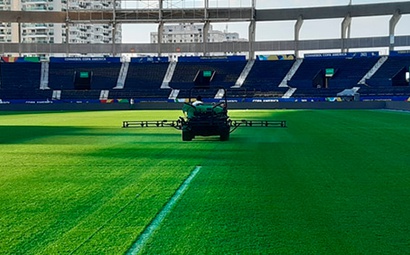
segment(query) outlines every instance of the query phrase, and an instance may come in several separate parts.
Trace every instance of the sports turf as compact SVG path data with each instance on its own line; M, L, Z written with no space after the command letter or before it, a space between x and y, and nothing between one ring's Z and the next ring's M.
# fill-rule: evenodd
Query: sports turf
M286 119L288 128L241 128L234 132L229 142L220 142L216 137L198 138L191 142L182 142L180 132L171 128L121 129L121 120L149 119L154 120L175 119L180 115L180 111L119 111L97 112L21 113L1 113L0 124L0 254L121 254L126 252L196 166L203 167L176 205L151 237L142 252L148 254L384 254L410 254L410 157L410 114L405 112L324 110L316 111L299 111L230 111L231 117L258 119Z

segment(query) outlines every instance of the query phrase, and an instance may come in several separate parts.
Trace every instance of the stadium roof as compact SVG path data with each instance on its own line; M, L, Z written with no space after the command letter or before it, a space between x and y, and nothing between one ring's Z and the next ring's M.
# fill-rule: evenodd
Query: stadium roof
M304 8L278 9L263 9L261 10L249 8L212 8L208 9L198 8L192 9L188 8L184 9L127 9L105 10L71 10L67 12L61 11L49 11L45 16L43 11L0 11L0 22L45 23L63 23L68 22L91 23L108 23L114 20L118 23L144 23L149 22L154 23L159 21L170 22L200 22L208 20L212 22L221 22L248 21L252 20L261 21L297 20L300 16L304 19L319 19L342 18L349 14L352 17L359 17L391 15L398 11L401 14L410 14L410 2L393 2L386 3L359 5L336 6Z
M344 18L348 14L352 17L378 16L391 15L398 11L402 14L410 14L410 2L394 2L390 3L371 4L361 5L336 6L328 7L302 8L286 9L264 10L256 10L256 21L268 21L291 20L296 20L301 15L305 19L319 19Z

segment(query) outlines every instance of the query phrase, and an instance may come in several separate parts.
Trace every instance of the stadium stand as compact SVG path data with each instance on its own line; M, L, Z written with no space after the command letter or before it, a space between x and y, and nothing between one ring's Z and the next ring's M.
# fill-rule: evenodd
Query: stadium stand
M350 89L358 86L358 83L363 77L378 61L379 57L369 57L347 58L306 58L301 65L293 77L288 83L289 86L297 89L293 95L293 97L302 97L306 96L315 97L335 97L340 92L345 89ZM326 69L331 69L331 77L326 78Z
M256 61L246 79L242 87L243 88L249 91L255 91L260 92L259 95L272 96L280 96L284 94L287 90L287 88L278 88L281 82L291 68L295 61L293 60L279 60L277 61Z
M408 72L410 64L410 56L390 56L374 74L367 79L365 84L358 84L372 68L380 58L374 57L340 58L305 58L291 79L284 85L283 80L295 64L295 60L256 60L241 86L234 86L246 65L247 61L214 61L204 60L191 62L187 61L178 62L174 71L168 87L161 88L170 63L166 61L154 62L130 62L128 72L124 72L124 86L117 86L122 62L94 63L50 62L47 82L43 87L42 62L0 62L0 99L43 100L53 99L68 100L101 100L111 98L115 99L148 98L167 100L171 94L172 89L180 89L177 98L185 98L191 96L189 91L194 85L195 75L201 70L209 70L214 72L214 78L210 84L211 88L225 87L229 96L235 98L285 98L289 97L298 98L306 97L313 98L334 97L343 90L357 87L361 96L405 96L410 94L409 83L405 76ZM74 85L74 73L87 71L92 75L89 89L76 89ZM333 69L332 78L326 79L326 69Z
M26 99L24 98L42 99L43 97L38 92L40 85L41 63L29 62L23 63L0 63L1 80L0 93L0 98L5 99Z
M160 88L168 67L169 63L165 62L157 63L133 63L131 62L129 66L124 88L123 90L112 90L109 95L121 98L151 97L167 97L171 91L169 89L161 90Z
M118 75L121 67L121 63L84 63L80 62L76 63L56 63L50 62L49 71L49 81L48 88L56 90L74 90L74 78L76 72L90 72L92 76L91 75L91 79L90 90L107 90L111 89L116 86Z
M160 88L164 77L166 73L169 63L130 63L128 71L124 89L129 90L156 90Z
M396 75L404 69L408 71L410 64L410 56L390 56L387 60L371 78L366 80L366 84L372 87L383 87L399 85L400 84L394 84L393 80Z
M363 58L336 58L324 59L306 58L298 70L293 77L288 83L291 86L299 89L306 88L336 88L341 89L355 87L360 80L373 66L378 61L378 57L365 57ZM333 68L335 72L333 77L328 80L328 84L317 84L315 79L317 76L324 77L326 68Z
M230 88L230 87L234 86L236 81L241 73L246 64L246 61L236 61L230 62L224 61L222 62L200 62L196 63L178 62L172 79L170 83L170 87L174 89L188 89L192 88L195 77L200 70L205 70L214 71L215 75L211 83L211 86L216 87Z
M364 96L378 96L382 95L387 96L405 96L410 94L410 90L409 83L405 76L409 70L410 62L410 56L407 54L397 54L389 57L373 76L366 80L364 85L362 85L360 90L360 94Z

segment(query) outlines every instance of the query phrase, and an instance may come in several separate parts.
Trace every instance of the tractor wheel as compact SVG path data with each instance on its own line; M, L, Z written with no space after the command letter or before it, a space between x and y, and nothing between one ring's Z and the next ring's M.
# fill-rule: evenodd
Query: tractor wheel
M228 141L229 139L230 134L229 129L228 131L224 131L224 132L220 134L220 141Z
M189 131L184 131L183 129L182 134L182 140L185 141L191 141L193 138L193 136L191 132Z

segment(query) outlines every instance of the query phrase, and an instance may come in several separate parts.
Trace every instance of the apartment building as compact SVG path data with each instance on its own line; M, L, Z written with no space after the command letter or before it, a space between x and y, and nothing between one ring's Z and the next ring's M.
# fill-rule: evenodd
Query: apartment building
M162 43L200 43L204 42L203 33L204 24L185 23L181 23L176 25L164 25L162 37ZM240 38L239 33L235 32L228 32L228 27L223 31L213 29L212 24L209 27L207 42L213 43L214 42L228 42L247 41L246 39ZM167 56L172 60L176 60L180 56L184 55L186 56L193 55L195 56L202 55L202 53L187 53L179 52L181 53L167 54ZM158 32L150 32L150 43L158 43ZM221 52L225 55L233 55L238 54L241 52ZM221 53L215 53L211 55L217 55Z
M18 26L17 24L7 23L0 23L0 42L15 42L18 40L18 36L16 31L18 31ZM17 7L15 1L11 0L0 0L0 10L18 10L18 5Z
M163 31L162 39L161 43L200 43L204 41L203 34L203 25L201 25L190 23L182 23L177 25L165 25ZM238 41L245 41L245 39L241 39L238 33L234 32L222 31L218 30L214 30L210 24L207 42L215 42ZM158 32L151 32L150 37L151 43L158 43L159 39L158 36Z
M19 42L19 30L21 43L65 43L68 37L69 43L112 43L113 31L115 31L115 42L121 43L121 25L114 30L111 24L70 24L68 29L69 33L67 37L67 31L66 24L26 23L21 24L20 30L17 23L0 23L0 42ZM92 9L96 10L101 9L112 9L115 2L117 8L121 5L121 1L108 1L102 0L98 1L72 0L0 0L0 10L46 11L66 11L67 8L73 10Z

